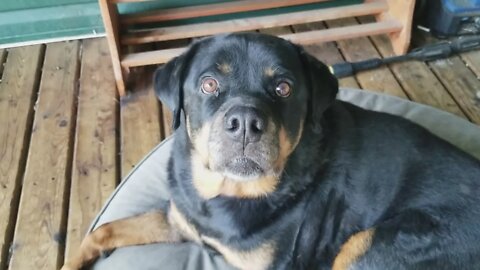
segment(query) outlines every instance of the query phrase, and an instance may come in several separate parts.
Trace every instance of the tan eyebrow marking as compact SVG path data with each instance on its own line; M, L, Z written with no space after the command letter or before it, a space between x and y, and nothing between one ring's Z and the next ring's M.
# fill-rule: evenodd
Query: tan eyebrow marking
M265 68L264 71L265 76L269 77L273 77L275 74L275 73L278 69L278 68L270 66L270 67Z
M224 74L229 74L232 70L232 68L230 64L226 63L216 63L218 69Z

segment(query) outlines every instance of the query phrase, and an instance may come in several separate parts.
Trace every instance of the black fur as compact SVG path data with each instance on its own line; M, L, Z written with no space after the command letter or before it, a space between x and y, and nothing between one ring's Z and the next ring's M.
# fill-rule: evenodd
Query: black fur
M169 63L155 74L155 87L159 97L174 111L175 143L169 167L169 181L173 201L202 234L217 238L223 243L236 249L247 250L267 241L274 240L277 248L272 269L330 269L341 246L352 234L371 228L375 229L372 247L353 265L351 269L480 269L480 162L417 125L399 117L365 110L348 103L334 100L338 85L336 80L328 71L327 67L299 48L283 40L259 34L237 34L208 38L196 43L190 51ZM298 131L298 122L305 120L303 134L298 145L289 158L277 190L263 198L245 199L219 196L209 200L202 199L196 192L191 180L191 165L190 160L192 145L186 130L185 119L179 116L182 108L190 118L192 130L198 130L204 122L210 120L218 108L229 99L244 95L262 101L274 122L282 124L293 137ZM198 91L198 76L216 64L219 59L228 60L233 68L231 76L218 75L221 91L217 97L207 97ZM270 93L270 82L259 75L264 64L277 64L293 83L295 94L285 100L279 99Z

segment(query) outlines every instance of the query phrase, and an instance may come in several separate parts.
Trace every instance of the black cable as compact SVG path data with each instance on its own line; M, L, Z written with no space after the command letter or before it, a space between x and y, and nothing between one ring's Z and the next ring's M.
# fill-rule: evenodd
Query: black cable
M411 60L416 60L426 62L449 57L449 56L473 50L480 48L480 35L473 35L471 36L462 36L451 41L444 41L437 43L431 44L412 50L410 53L403 55L384 58L375 58L362 61L338 63L330 66L330 71L338 78L350 76L355 74L360 71L369 70L377 68L387 64L396 63Z

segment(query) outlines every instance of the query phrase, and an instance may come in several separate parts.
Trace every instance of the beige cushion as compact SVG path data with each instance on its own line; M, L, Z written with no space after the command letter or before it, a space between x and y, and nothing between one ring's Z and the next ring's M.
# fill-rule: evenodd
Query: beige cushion
M167 176L166 171L168 159L174 136L165 140L152 150L124 180L113 194L92 224L92 229L106 222L146 212L158 208L169 196L166 180ZM446 112L398 98L362 90L350 89L341 89L338 98L368 109L399 115L419 124L428 129L433 133L475 156L480 159L480 127L472 124L465 120ZM182 243L180 244L156 244L144 246L129 247L117 249L107 258L101 259L94 265L94 269L109 270L138 269L167 269L171 270L180 269L232 269L223 259L220 255L209 249L192 243Z

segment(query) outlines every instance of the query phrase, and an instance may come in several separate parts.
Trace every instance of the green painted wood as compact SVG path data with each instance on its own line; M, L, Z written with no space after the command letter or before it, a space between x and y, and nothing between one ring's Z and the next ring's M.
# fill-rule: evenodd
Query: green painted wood
M96 3L96 0L1 0L0 11L1 12L18 10L29 9L34 9L38 8L58 6L65 5L69 5L85 3Z
M199 5L219 3L237 1L239 0L158 0L156 1L151 1L132 3L124 3L118 4L120 14L128 14L145 11L149 11L157 9L173 8L190 6L195 5Z
M93 3L88 3L47 7L10 11L0 13L0 44L6 44L26 41L39 40L62 37L78 36L82 35L100 33L104 32L100 13L97 2Z
M5 47L13 43L59 38L72 38L79 36L100 34L104 32L103 26L97 0L1 0L0 9L0 46ZM329 2L251 12L191 19L175 21L161 24L146 25L142 27L153 27L233 19L255 16L271 15L278 13L344 5L363 2L360 0L335 0ZM193 4L198 5L225 2L234 0L160 0L146 2L122 4L118 4L121 15L150 10L188 6Z
M146 24L137 28L147 27L152 28L156 27L180 25L196 23L207 22L220 21L230 19L238 19L250 17L262 16L278 14L289 12L303 11L317 9L325 8L348 5L362 3L364 0L335 0L331 1L302 5L288 7L276 8L264 10L245 12L225 15L221 15L197 18L185 19L167 22ZM129 5L123 11L120 6L120 10L122 14L130 13L133 10L139 11L143 9L140 4L145 4L143 3L130 3L124 5ZM227 2L225 1L216 1L219 2ZM152 6L153 10L156 7ZM149 2L154 4L155 2ZM187 1L189 0L182 0Z

